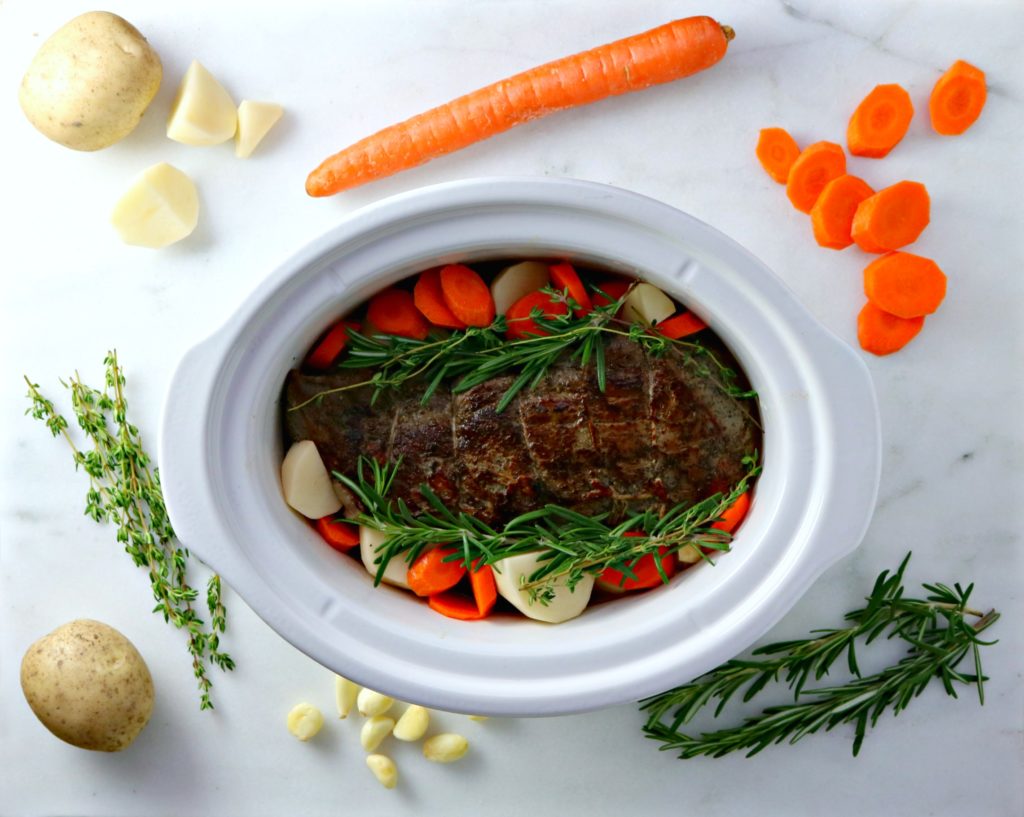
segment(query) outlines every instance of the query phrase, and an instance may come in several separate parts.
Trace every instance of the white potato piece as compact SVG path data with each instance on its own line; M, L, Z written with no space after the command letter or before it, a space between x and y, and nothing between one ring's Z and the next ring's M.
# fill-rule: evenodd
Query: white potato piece
M248 158L270 130L279 120L283 114L283 107L274 103L243 100L240 104L237 111L237 130L235 134L235 153L238 158Z
M154 689L152 679L144 660L129 639L115 629L99 621L84 619L76 620L59 627L30 646L23 657L20 672L21 687L31 709L44 726L58 738L76 747L95 751L116 752L129 746L149 721L154 706Z
M141 33L123 18L109 12L95 11L77 16L59 29L39 48L22 80L19 92L20 105L32 125L51 140L75 150L94 151L116 143L135 129L161 85L162 69L159 57Z
M548 285L550 281L549 265L540 262L527 261L514 264L501 270L495 277L491 285L491 292L495 305L496 314L504 315L510 306L526 295Z
M366 757L366 764L379 782L387 789L394 789L398 781L398 773L396 765L389 757L379 754L371 754Z
M630 321L638 321L650 325L655 325L666 319L675 313L677 308L671 299L658 288L646 282L642 282L635 285L627 296L623 306L625 318Z
M167 127L167 137L187 145L204 146L219 144L233 138L237 127L237 110L231 97L224 88L202 64L195 59L186 71L173 104Z
M571 591L563 578L554 582L554 597L545 605L539 601L531 602L529 590L522 589L521 584L541 566L540 553L536 552L509 557L498 561L494 564L494 576L499 594L529 618L549 623L560 623L580 615L588 604L594 585L594 577L589 574L584 576Z
M147 169L137 176L115 205L111 218L111 222L123 241L130 245L152 248L161 248L186 238L197 227L199 212L199 199L195 184L184 172L167 163L159 163Z
M336 513L343 506L334 491L330 477L314 442L309 439L294 443L289 449L281 465L281 478L284 497L287 504L301 514L311 519L316 519Z
M374 563L378 550L384 543L386 538L382 532L367 526L360 526L360 555L365 568L372 576L376 576L379 566ZM382 582L406 589L410 589L407 580L408 565L401 554L389 561L382 578Z

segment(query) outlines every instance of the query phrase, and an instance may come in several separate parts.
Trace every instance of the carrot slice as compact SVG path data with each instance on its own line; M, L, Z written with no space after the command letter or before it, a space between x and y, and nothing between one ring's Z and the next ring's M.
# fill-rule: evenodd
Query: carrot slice
M860 202L874 194L873 189L861 179L851 175L843 175L829 182L822 191L811 210L812 225L815 239L820 246L837 250L846 248L854 242L851 234L853 218Z
M593 304L596 306L605 306L621 299L626 293L633 282L625 279L610 279L596 284L596 289L600 290L594 293L593 298Z
M673 21L642 33L538 66L477 90L369 136L324 160L306 179L306 192L312 196L326 196L408 169L553 112L685 77L714 65L724 56L734 31L705 15Z
M446 561L445 558L458 551L451 547L438 547L420 554L408 568L406 580L411 590L419 596L428 596L442 592L455 586L466 573L465 565L459 560Z
M879 356L891 354L903 348L921 331L925 321L925 317L903 318L891 314L879 308L869 301L864 306L858 316L857 326L859 342L863 350Z
M869 301L882 310L902 318L914 318L933 313L945 298L947 277L933 260L905 252L893 252L874 260L864 271L864 289Z
M600 573L599 580L618 590L637 590L653 588L663 584L654 555L649 553L644 555L631 569L636 578L629 578L624 572L611 568L607 568ZM666 576L671 577L676 571L677 564L675 554L662 547L658 549L658 558Z
M800 154L800 150L795 140L785 129L777 127L760 129L756 152L757 158L764 169L772 179L781 184L786 184L792 166Z
M825 141L812 144L803 150L791 167L787 182L787 196L795 208L805 213L809 213L821 192L829 181L846 173L846 157L841 147L837 144Z
M428 604L431 609L447 617L459 620L481 620L489 613L482 613L475 601L455 592L449 591L430 595L428 599Z
M676 314L653 327L657 332L670 339L678 339L698 332L707 328L707 324L692 312L688 311Z
M346 552L360 543L358 526L350 523L334 521L334 517L328 516L316 520L316 528L324 540L333 548L341 552Z
M474 599L479 613L483 617L489 614L495 605L497 598L496 582L494 578L493 571L489 565L483 564L478 561L474 563L473 568L469 573L469 577Z
M422 272L414 287L413 294L414 304L430 323L436 326L453 329L466 329L466 324L454 315L445 302L441 284L439 267Z
M572 265L566 262L549 265L549 271L553 288L560 291L567 291L569 295L578 306L574 309L574 313L578 318L592 311L593 305L589 294Z
M347 321L340 321L331 327L306 360L306 364L312 368L323 370L327 369L332 365L347 343L350 330L359 331L360 327L358 323Z
M905 136L914 113L913 105L907 91L898 84L882 84L876 86L856 108L849 122L847 132L847 144L851 154L864 157L881 158L887 155Z
M937 133L944 135L959 135L969 128L979 117L985 105L987 96L985 72L964 61L958 59L936 83L932 91L929 102L929 109L932 126Z
M464 265L454 264L442 267L440 271L440 280L444 301L455 317L468 326L483 327L489 326L495 319L495 305L489 287L475 271Z
M714 522L711 527L731 533L735 531L744 520L749 510L751 502L749 491L745 491L724 511L718 521Z
M549 334L536 323L531 316L533 308L539 308L544 316L549 318L568 314L568 307L564 301L553 301L550 294L541 291L537 291L524 296L514 303L506 312L506 320L507 324L506 337L510 339L521 339L531 336L545 336Z
M901 181L876 193L862 201L855 212L851 232L853 239L861 249L867 252L880 253L900 248L915 241L930 221L930 200L926 187L919 182Z
M367 312L367 321L382 333L420 340L426 339L429 331L429 325L414 303L412 295L405 290L387 289L373 296L370 301Z

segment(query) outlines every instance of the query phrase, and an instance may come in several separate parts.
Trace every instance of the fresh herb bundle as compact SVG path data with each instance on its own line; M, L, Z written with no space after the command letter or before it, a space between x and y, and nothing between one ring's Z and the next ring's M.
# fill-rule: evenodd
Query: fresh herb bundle
M996 642L982 641L979 635L1000 617L995 610L983 613L967 605L974 586L924 584L924 599L906 598L902 579L910 557L909 552L894 574L884 571L879 575L864 607L846 614L847 627L812 631L813 638L775 643L756 649L750 659L732 659L694 681L640 702L649 716L644 728L647 736L661 743L663 750L678 751L681 758L704 756L719 757L735 751L746 751L748 758L772 744L793 743L810 734L851 722L856 727L852 753L857 756L869 726L874 727L883 713L890 709L897 715L937 677L949 696L957 697L956 685L976 685L980 704L984 702L984 681L979 648ZM736 726L693 736L682 731L698 712L717 700L714 716L718 717L734 698L747 703L769 683L782 680L793 690L794 703L772 706ZM881 637L900 639L911 646L907 654L897 663L873 674L860 674L855 644L862 639L867 646ZM843 655L854 679L845 684L807 688L808 683L821 681ZM974 673L960 672L956 667L970 655Z
M156 605L153 610L176 628L187 631L189 651L200 694L200 709L211 709L209 666L214 664L227 672L235 667L230 655L220 650L220 636L226 630L226 612L222 601L220 577L215 574L207 582L206 603L210 618L209 625L195 612L199 592L188 584L187 576L189 552L177 544L165 507L157 469L152 468L137 427L128 422L124 390L125 378L114 350L105 358L105 387L101 390L86 385L76 373L68 382L61 381L70 393L74 416L91 449L81 450L72 438L67 419L55 410L54 404L41 393L38 385L25 376L31 407L25 412L44 423L54 437L62 436L71 448L76 468L82 468L89 478L85 514L97 522L112 522L117 528L117 538L136 565L147 571Z
M608 515L586 516L563 506L548 504L514 518L497 529L464 512L452 512L426 484L419 487L430 508L415 514L403 500L392 501L388 495L400 463L382 464L361 456L354 480L338 472L333 475L355 494L365 509L356 521L385 533L386 539L378 551L376 583L380 582L391 559L401 558L410 563L429 546L442 545L455 547L449 558L470 566L479 560L491 565L509 556L542 551L541 566L527 579L524 588L530 591L532 600L545 604L552 598L555 581L573 587L587 574L613 568L634 579L633 567L647 554L675 553L692 546L707 560L703 550L728 551L730 535L711 526L746 489L760 471L755 454L743 458L747 471L729 492L717 493L699 502L678 504L659 514L653 510L632 513L613 526L607 523ZM628 532L645 532L645 537L627 536ZM659 558L654 563L662 570Z
M654 357L676 352L684 364L716 383L724 392L738 399L753 397L755 393L737 386L737 372L722 363L712 351L697 341L667 338L637 323L631 323L616 317L626 296L581 316L574 315L574 302L563 293L545 288L553 300L563 300L569 307L565 315L546 317L539 308L531 311L531 319L546 333L508 341L504 336L507 326L503 315L486 327L473 327L421 340L381 334L370 336L349 330L348 353L338 366L345 369L374 370L367 380L323 391L288 410L295 411L328 395L369 386L374 389L371 403L384 392L414 380L427 383L422 399L425 404L443 383L450 382L454 393L463 392L497 376L513 372L517 375L496 406L498 413L504 410L521 390L533 388L561 356L568 353L584 367L593 362L599 390L604 391L606 377L605 340L616 335L629 337Z

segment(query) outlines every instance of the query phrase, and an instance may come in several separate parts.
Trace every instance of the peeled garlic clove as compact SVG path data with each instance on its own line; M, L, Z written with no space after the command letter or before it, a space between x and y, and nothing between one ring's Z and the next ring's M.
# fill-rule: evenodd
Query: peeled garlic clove
M357 706L359 713L366 717L381 715L385 713L391 708L394 703L394 699L383 694L367 688L364 688L358 692L357 701Z
M360 732L360 738L361 744L366 751L371 752L375 750L388 735L392 733L396 721L388 716L378 715L368 718L364 723Z
M550 623L559 623L580 615L588 604L594 584L594 576L586 573L571 591L563 578L554 580L550 585L554 595L544 603L539 599L531 599L530 591L521 586L543 563L539 559L539 551L505 558L494 563L494 576L498 593L529 618Z
M235 153L238 158L248 158L257 146L281 117L283 113L283 108L275 103L259 102L248 100L243 100L238 107L237 114L238 127L235 136Z
M376 778L385 788L392 789L396 787L398 779L397 767L389 757L379 754L371 754L366 757L366 763Z
M339 675L335 675L335 697L339 718L345 719L351 711L356 702L360 687L353 682Z
M194 183L184 172L166 163L159 163L143 171L132 183L116 204L111 217L111 222L124 242L131 245L152 248L164 247L185 238L193 232L198 222L199 206L198 194Z
M189 145L204 146L218 144L234 137L237 125L237 111L233 101L228 93L206 68L194 60L187 70L179 88L167 125L167 135L170 139Z
M469 745L467 739L460 735L452 733L442 733L425 740L423 747L423 753L426 758L434 762L447 763L459 760L467 753Z
M281 465L281 479L285 502L295 510L312 520L333 514L343 506L334 491L330 477L314 442L309 439L294 443L289 449Z
M646 282L642 282L635 285L626 298L623 308L625 318L630 321L638 321L647 325L655 325L673 315L677 309L673 301L663 292L658 288Z
M430 719L428 710L421 706L413 704L408 707L398 720L395 726L393 734L396 739L410 742L419 740L427 731Z
M316 735L323 726L323 717L321 712L311 704L304 702L296 705L287 715L287 726L290 733L301 741L307 741Z

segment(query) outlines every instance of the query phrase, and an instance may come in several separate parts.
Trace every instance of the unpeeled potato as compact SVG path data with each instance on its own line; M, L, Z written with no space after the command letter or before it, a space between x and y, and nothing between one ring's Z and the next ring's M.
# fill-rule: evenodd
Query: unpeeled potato
M52 140L75 150L92 151L107 147L127 136L138 124L144 112L156 94L162 80L162 67L159 57L142 34L123 18L109 12L93 11L76 17L55 32L38 50L21 82L19 101L27 118L39 131Z

